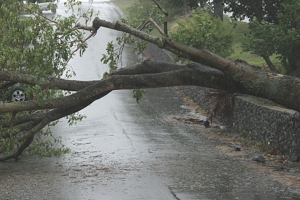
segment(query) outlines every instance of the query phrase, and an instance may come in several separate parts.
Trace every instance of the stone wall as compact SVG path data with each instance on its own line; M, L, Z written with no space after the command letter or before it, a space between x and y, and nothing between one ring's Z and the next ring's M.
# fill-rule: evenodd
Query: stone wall
M244 96L235 96L232 111L229 116L223 117L219 117L217 119L233 130L243 135L256 141L260 141L273 147L282 154L289 156L290 160L295 161L300 161L300 113L293 110L288 109L272 105L272 104L257 100L257 99ZM205 103L204 99L205 93L209 88L205 88L196 86L183 86L179 88L200 106L205 109Z

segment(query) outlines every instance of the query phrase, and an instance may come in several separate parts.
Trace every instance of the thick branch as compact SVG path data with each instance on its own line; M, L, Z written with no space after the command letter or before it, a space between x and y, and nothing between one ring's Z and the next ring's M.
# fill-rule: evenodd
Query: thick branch
M145 60L144 62L136 64L136 65L119 69L119 70L114 71L110 74L111 76L116 75L131 75L136 74L134 75L141 74L151 74L156 73L167 72L176 70L180 70L188 67L186 66L188 65L181 65L173 63L164 62L160 62L148 60Z
M161 63L146 61L137 66L144 68L151 66L156 70L160 68L164 69L163 64L166 64L168 71L156 73L142 74L135 74L135 70L132 69L131 75L116 75L117 73L104 80L101 80L83 89L76 93L69 96L60 98L43 100L14 103L8 103L0 105L0 112L7 112L31 110L60 108L68 106L72 106L87 100L92 97L107 91L122 89L152 88L155 87L164 87L180 85L197 85L208 86L220 89L220 88L228 90L236 89L234 81L226 77L222 72L199 65L170 65L165 63ZM120 70L120 73L124 72L124 70Z
M5 81L11 81L23 83L31 85L39 85L42 87L53 88L57 88L63 90L73 91L77 91L95 83L97 82L95 81L80 81L68 80L51 77L38 77L28 74L22 74L11 71L1 71L0 69L0 80Z
M1 104L0 107L0 113L18 111L26 111L44 109L49 109L60 108L68 106L72 106L84 101L100 93L113 90L114 88L112 78L108 78L108 79L101 81L99 81L91 86L87 87L79 92L71 95L69 96L59 98L43 100L30 101L22 102L17 102Z
M17 117L14 122L14 126L20 125L26 123L31 122L35 123L38 122L46 116L46 113L44 112L37 112L29 114L25 115L20 116L22 117ZM9 128L10 120L0 120L0 125L1 123L2 128L7 128L8 126Z

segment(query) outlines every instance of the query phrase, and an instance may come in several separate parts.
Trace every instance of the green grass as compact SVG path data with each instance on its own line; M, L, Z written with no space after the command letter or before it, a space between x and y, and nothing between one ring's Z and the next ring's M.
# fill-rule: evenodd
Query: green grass
M263 67L267 67L266 63L262 57L252 54L249 52L243 52L242 50L241 41L244 36L244 35L248 33L248 23L244 22L236 21L231 21L229 17L225 15L224 16L223 22L228 28L232 28L234 22L235 23L237 24L233 30L234 38L234 46L233 44L234 53L228 57L227 58L227 59L232 60L240 59L245 61L249 63L250 64ZM136 0L112 0L112 2L118 6L127 16L128 12L127 8L133 4ZM178 22L184 22L184 20L189 16L177 16L174 18L176 19L169 22L168 25L169 32L175 31L178 25ZM275 58L277 57L275 55L270 58L272 60L275 65L279 65L279 60ZM151 34L157 37L161 37L160 33L156 30L154 30Z
M131 6L136 0L111 0L111 2L112 2L122 10L125 15L128 15L128 11L127 8Z
M233 45L234 53L228 57L227 58L227 59L232 60L240 59L245 61L253 65L260 66L264 67L265 63L265 62L262 57L260 57L256 55L252 54L249 52L244 52L243 53L242 48L240 43L236 43Z
M178 22L183 22L185 21L185 17L183 16L178 16L176 19L168 22L168 32L170 35L170 32L175 31L178 26ZM158 37L161 37L162 36L157 29L154 29L151 33L151 35ZM159 27L162 29L163 31L163 27Z
M249 52L244 52L243 53L242 48L240 43L236 43L233 45L234 53L228 57L227 58L227 59L232 60L240 59L245 61L248 62L248 63L256 66L265 67L267 68L267 65L263 58L259 56L252 54ZM269 58L273 61L273 62L274 65L278 65L279 61L280 62L276 57L276 55L274 55Z

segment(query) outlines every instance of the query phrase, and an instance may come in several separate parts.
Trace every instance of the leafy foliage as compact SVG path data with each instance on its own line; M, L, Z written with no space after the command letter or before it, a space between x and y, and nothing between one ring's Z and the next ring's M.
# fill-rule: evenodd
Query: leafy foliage
M139 103L141 100L143 96L146 92L146 90L136 89L134 89L133 92L133 98L135 98L137 103Z
M284 8L284 12L278 15L279 23L276 27L277 31L272 34L276 39L276 54L278 54L281 61L283 65L286 69L288 73L292 73L296 72L299 76L300 74L300 34L299 36L300 28L300 2L297 0L286 0L282 5Z
M254 18L249 24L249 33L245 38L243 42L243 47L244 51L249 51L257 55L269 55L276 54L281 61L283 67L285 67L285 71L290 74L295 72L296 70L300 70L300 39L299 35L300 27L300 3L296 0L292 0L281 4L283 7L283 12L277 15L278 23L271 23L263 20L260 22Z
M239 0L224 0L224 4L226 5L224 11L227 12L231 12L233 18L243 20L248 17L252 21L255 17L260 23L263 19L264 20L270 23L274 23L278 22L277 13L281 13L282 7L281 3L285 0L269 0L259 1Z
M110 71L108 72L111 72L117 69L117 64L119 57L119 56L115 51L113 41L112 41L107 44L107 49L106 47L107 54L103 54L101 60L104 64L108 64ZM107 71L103 76L105 79L108 75L108 74Z
M154 25L153 24L149 22L149 18L153 19L153 20L156 24L161 25L164 17L162 12L158 9L156 5L153 4L153 2L147 1L137 1L131 6L127 9L129 14L127 15L126 19L124 18L121 19L122 22L127 24L132 27L139 29L144 32L149 33L154 29ZM122 46L119 52L121 52L125 44L130 44L135 52L139 54L143 52L146 47L148 43L145 41L140 40L130 35L123 33L121 37L117 37L118 45Z
M176 16L181 15L187 14L190 10L195 9L199 7L204 8L204 6L210 1L206 0L175 0L177 1L171 0L161 0L160 2L163 6L163 7L168 9L169 15L171 18Z
M149 18L152 18L156 23L161 24L161 23L163 19L163 13L158 9L156 5L152 4L154 3L150 1L138 1L140 2L136 2L131 6L128 9L129 14L128 14L126 23L127 23L134 27L141 27L147 22ZM149 24L150 25L146 27L151 31L153 27Z
M243 51L249 51L254 54L258 55L262 55L265 54L268 56L270 56L275 53L275 45L274 41L275 39L271 33L275 30L273 26L263 20L261 24L255 18L253 21L249 23L249 32L245 38L243 39L242 48L243 46Z
M72 13L69 17L65 17L58 15L44 15L40 9L38 4L33 4L34 1L7 0L0 3L0 41L1 45L0 56L0 69L6 71L12 71L24 74L32 74L38 79L45 76L60 77L64 76L69 77L74 74L68 67L68 62L78 50L81 56L87 47L84 37L84 32L75 27L77 21L81 18L87 21L93 16L92 10L85 12L82 16L78 6L81 4L79 1L69 0L64 3L66 9ZM22 117L33 113L29 111L27 112L21 112L10 115L1 114L0 119L4 121L12 121L10 127L2 127L0 133L0 152L7 154L20 146L24 139L22 135L27 132L13 126L14 116ZM68 95L60 90L54 89L50 89L46 86L24 84L25 91L26 95L31 96L38 100L53 98L63 94ZM47 141L35 140L33 147L38 147L50 151L50 147L60 140ZM77 116L73 115L69 117L69 123L72 124L79 120L83 120L83 116ZM15 82L0 81L0 90L4 90L3 94L7 88L1 86L7 85L12 86ZM43 140L47 136L51 136L50 129L47 129L45 135L42 131L40 134L44 135ZM61 153L66 149L60 148ZM56 6L55 1L51 6ZM41 112L37 110L36 114Z
M227 28L223 26L223 24L220 20L213 17L202 9L197 9L192 15L190 19L189 19L184 23L179 23L179 26L175 32L171 34L171 38L176 41L192 47L209 49L211 51L224 57L229 56L233 52L232 45L233 41L233 37L232 30Z
M52 134L50 127L55 125L57 123L52 123L46 128L38 134L36 135L34 140L31 145L27 148L25 153L27 154L36 155L44 157L54 156L58 156L62 154L70 152L70 149L65 147L66 146L62 143L62 139L60 136L56 137Z

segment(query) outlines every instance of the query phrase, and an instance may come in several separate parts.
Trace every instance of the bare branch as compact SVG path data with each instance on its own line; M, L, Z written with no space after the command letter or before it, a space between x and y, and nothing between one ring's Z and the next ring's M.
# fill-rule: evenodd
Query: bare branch
M161 7L163 6L159 6L161 5L155 0L153 0L154 2L160 10L164 13L165 17L164 24L164 35L167 36L168 36L167 21L168 23L168 12Z
M96 35L97 31L100 27L100 26L94 18L92 27L84 25L82 25L79 23L77 23L75 27L78 27L76 28L81 29L89 31L95 34L93 35Z
M156 0L153 0L153 1L157 6L164 14L164 15L168 16L168 12L165 10L163 8Z
M161 29L155 21L151 18L150 17L149 22L153 24L158 31L163 35L166 34L162 31L164 30L161 30Z
M92 26L90 26L82 25L81 23L77 23L75 27L77 27L79 29L86 30L95 34L96 34L97 30Z
M143 25L142 27L141 25L136 28L140 30L140 31L144 30L145 27L150 23L152 23L162 36L163 35L164 35L163 29L162 31L161 29L157 23L151 18L149 18L148 21L146 21Z
M22 74L10 71L1 71L0 69L0 79L3 81L11 81L28 84L31 85L39 85L42 87L53 88L57 88L63 90L73 91L77 91L95 83L97 82L95 81L80 81L68 80L51 77L37 77L32 75L26 74Z
M93 36L96 35L96 32L93 31L95 30L91 31L91 34L83 40L80 40L81 43L78 45L77 44L77 48L73 50L70 54L69 58L68 59L65 63L64 67L61 69L65 69L64 68L69 62L73 57L74 54L82 47L85 42Z

